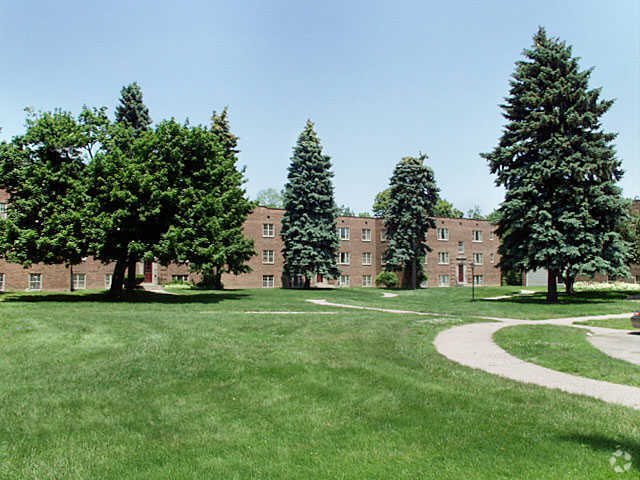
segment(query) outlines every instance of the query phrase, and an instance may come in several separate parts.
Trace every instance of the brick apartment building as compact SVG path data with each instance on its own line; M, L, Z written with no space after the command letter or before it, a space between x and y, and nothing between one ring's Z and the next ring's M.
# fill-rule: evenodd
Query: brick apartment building
M499 241L488 221L464 219L436 218L437 228L429 231L426 241L433 250L426 258L425 272L428 278L425 287L466 285L500 285L501 275L498 266L499 258L497 252ZM339 217L337 223L340 246L337 263L342 273L339 279L315 278L311 281L313 286L373 286L377 275L383 270L383 253L386 248L385 231L382 219L366 217ZM223 276L224 288L282 288L283 259L282 255L281 222L284 210L258 207L248 216L244 227L245 235L254 240L256 255L248 261L253 272L236 276L228 274ZM72 279L75 289L104 289L110 286L114 264L103 264L89 256L85 261L71 269L62 265L33 265L25 269L20 265L0 261L0 290L67 290ZM166 267L154 262L140 262L137 267L138 274L145 274L145 282L159 284L192 279L188 266L173 264ZM8 195L0 190L0 215L5 215Z

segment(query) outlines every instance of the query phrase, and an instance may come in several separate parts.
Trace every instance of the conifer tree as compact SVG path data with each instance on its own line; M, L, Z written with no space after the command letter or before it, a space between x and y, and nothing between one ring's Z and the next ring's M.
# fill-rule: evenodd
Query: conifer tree
M417 157L404 157L395 167L390 183L390 200L386 213L385 225L388 247L384 254L386 264L385 270L392 271L404 270L408 275L408 280L404 283L411 289L417 289L419 259L432 249L426 244L426 236L429 228L436 228L433 218L439 190L437 187L432 169L424 165L424 160L428 158L426 154L421 154Z
M283 240L284 270L285 277L290 284L303 276L305 289L309 287L312 275L316 274L336 278L340 273L336 264L336 257L339 246L336 230L336 220L337 210L334 198L330 157L323 154L319 138L314 130L314 123L308 120L304 129L297 141L288 171L288 181L285 186L284 199L285 212L282 221L281 235Z
M131 84L121 89L121 93L120 102L115 111L115 118L117 123L127 128L132 129L136 138L143 132L147 131L151 123L148 107L144 104L142 90L136 81ZM136 264L139 259L132 254L128 260L128 265L127 290L132 291L136 285ZM131 161L137 161L134 157ZM144 158L140 160L144 163Z
M482 154L488 161L491 172L497 175L496 184L506 188L505 199L499 209L498 232L501 237L501 266L509 270L531 270L545 267L548 271L547 302L557 302L557 279L564 276L569 292L576 275L608 272L613 277L626 275L627 247L618 232L620 223L626 220L626 208L617 183L624 174L612 144L616 134L603 132L599 118L609 110L614 101L600 99L600 89L588 89L591 70L581 71L570 47L558 39L548 37L544 29L540 28L534 38L534 45L523 52L526 59L517 62L508 98L502 107L507 123L498 145L491 153Z

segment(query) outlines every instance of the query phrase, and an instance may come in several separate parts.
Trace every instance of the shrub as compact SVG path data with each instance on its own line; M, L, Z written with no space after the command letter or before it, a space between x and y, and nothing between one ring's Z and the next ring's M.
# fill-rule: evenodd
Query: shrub
M376 277L375 282L378 287L383 286L387 288L395 288L398 286L399 282L398 278L396 274L392 272L383 271Z
M145 279L145 275L143 274L136 274L136 284L137 286L141 285L144 281Z

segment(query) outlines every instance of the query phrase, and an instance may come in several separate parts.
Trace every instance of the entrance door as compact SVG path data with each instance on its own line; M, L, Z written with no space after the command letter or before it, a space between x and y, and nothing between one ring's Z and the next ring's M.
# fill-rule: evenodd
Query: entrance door
M145 260L144 265L144 272L145 280L144 278L145 283L152 283L153 279L152 274L152 269L153 263L151 262L146 262Z
M465 279L464 278L464 264L458 264L458 283L459 283L463 284Z
M318 283L322 283L323 281L323 276L321 274L317 274L317 278L316 282Z

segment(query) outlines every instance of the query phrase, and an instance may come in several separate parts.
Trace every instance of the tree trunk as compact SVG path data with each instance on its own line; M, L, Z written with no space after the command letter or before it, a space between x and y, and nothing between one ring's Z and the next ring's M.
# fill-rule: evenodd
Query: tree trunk
M137 262L135 258L129 258L128 262L128 266L127 284L126 289L129 293L134 291L136 287L136 264Z
M69 288L72 293L74 291L73 282L73 265L70 265L69 267L70 271L70 275L69 279L70 281Z
M566 274L565 277L565 283L566 293L571 296L575 293L574 289L575 277L568 274Z
M416 262L417 264L417 259L413 258L411 262L411 271L410 288L414 291L417 287L416 282L417 284L417 267Z
M212 280L212 285L213 289L218 290L223 290L223 285L221 279L222 274L220 271L216 270L213 275Z
M548 283L546 303L558 303L557 281L557 277L558 273L557 270L548 270Z
M117 297L121 296L124 279L127 263L125 259L119 259L116 263L112 276L111 286L109 292L109 296L113 297Z
M306 276L304 278L304 289L310 289L310 277Z

